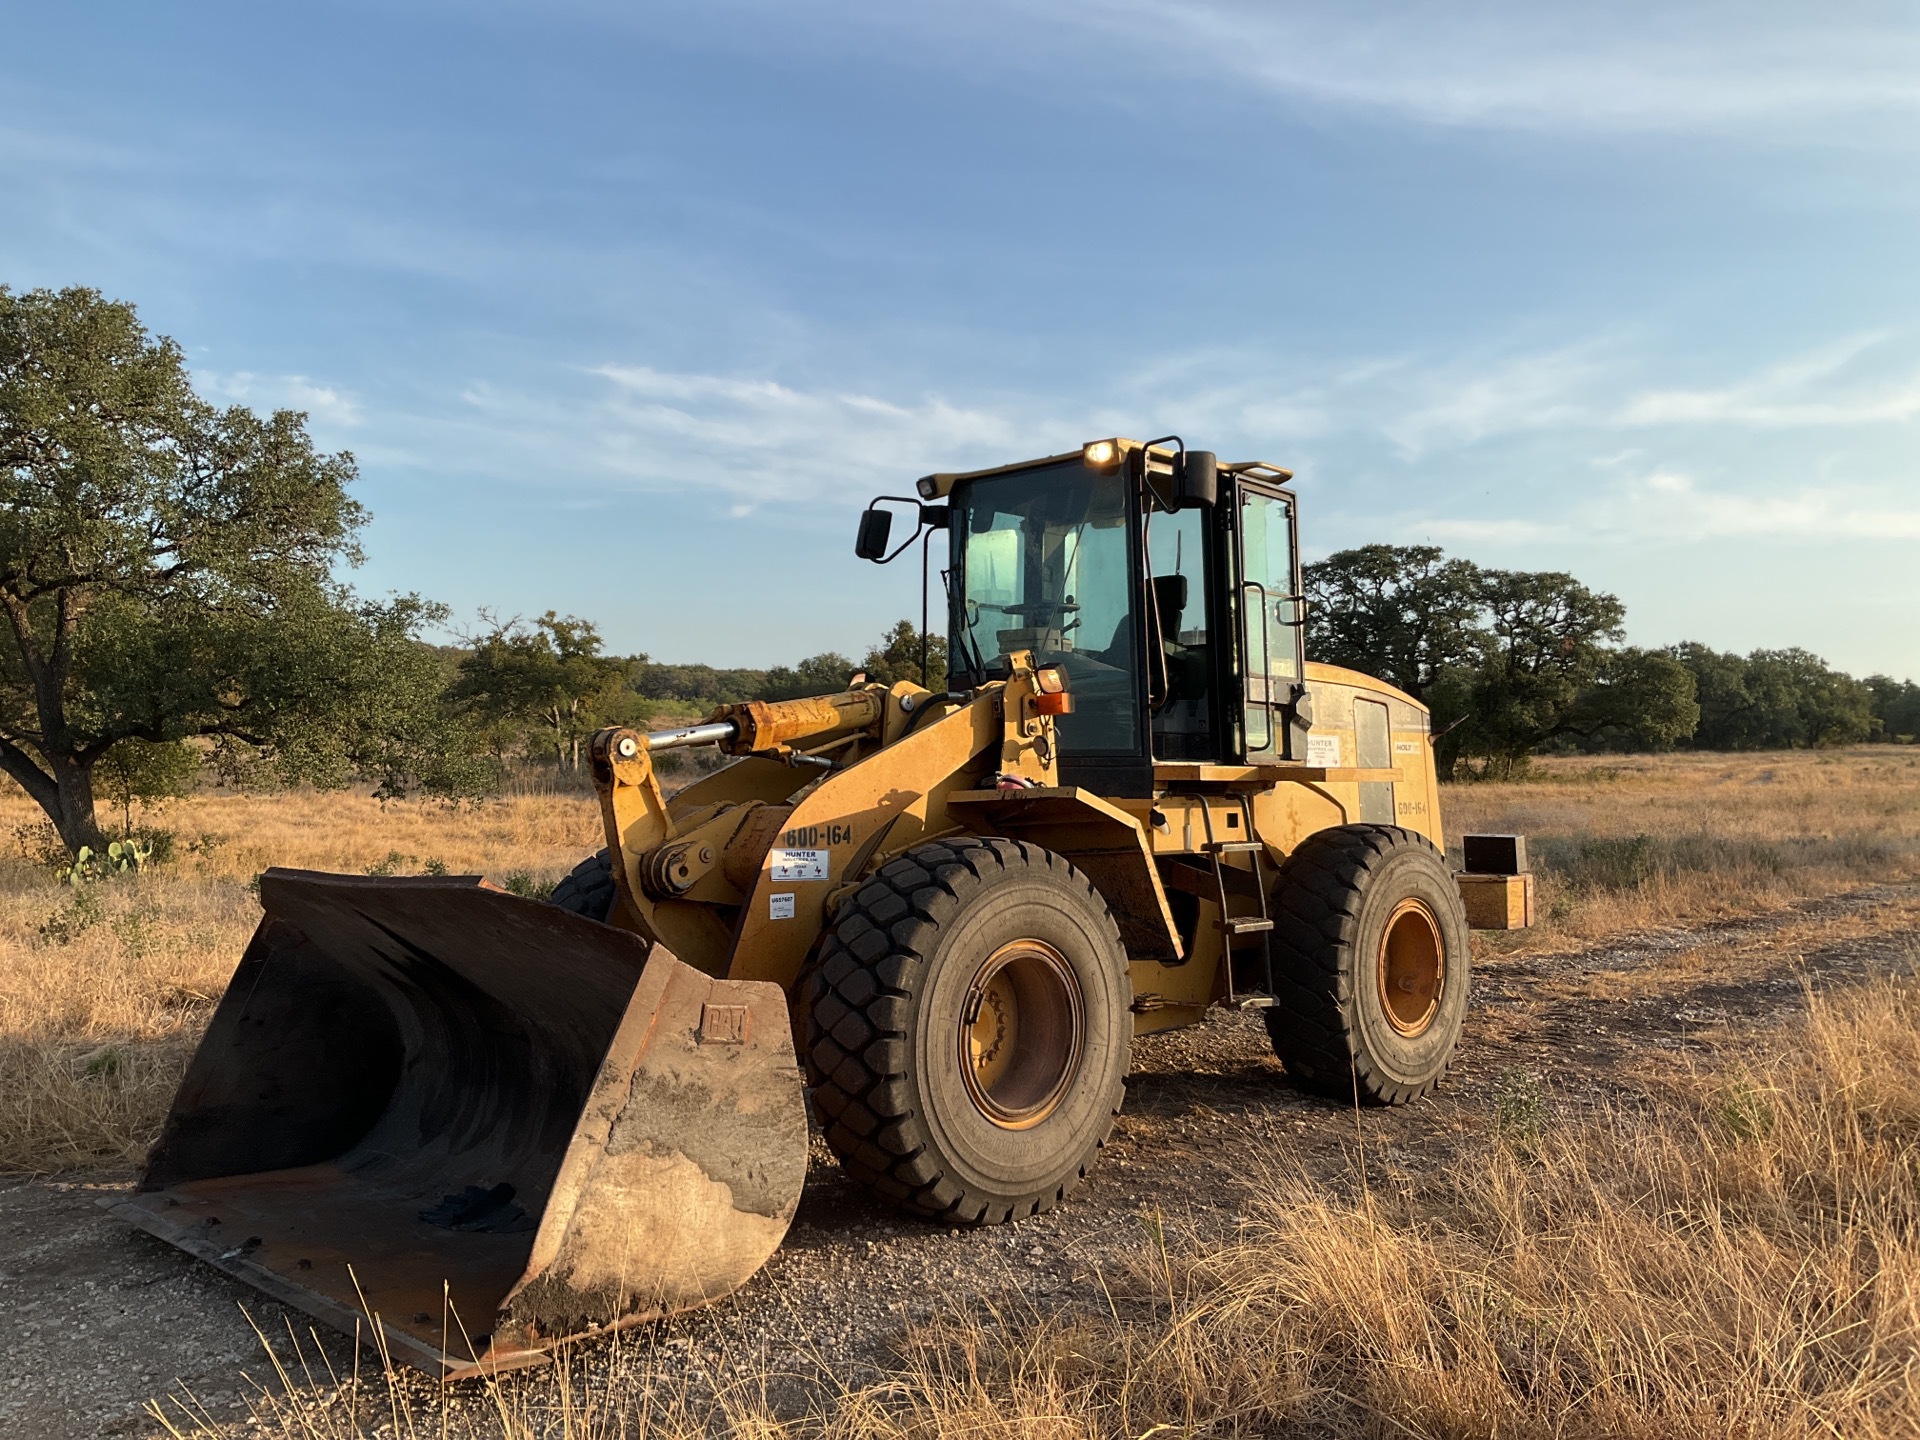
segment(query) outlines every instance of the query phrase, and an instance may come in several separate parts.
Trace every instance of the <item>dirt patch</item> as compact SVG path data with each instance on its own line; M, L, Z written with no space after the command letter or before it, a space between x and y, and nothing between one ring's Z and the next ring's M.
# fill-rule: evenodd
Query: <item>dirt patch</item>
M1207 1232L1231 1230L1252 1179L1277 1164L1303 1165L1332 1188L1349 1189L1367 1175L1431 1163L1494 1124L1503 1091L1521 1077L1545 1107L1575 1110L1629 1094L1644 1080L1708 1054L1726 1038L1800 1015L1805 986L1837 986L1920 965L1920 886L1897 884L1810 903L1762 917L1638 933L1562 954L1488 955L1479 962L1467 1039L1451 1081L1436 1097L1407 1110L1356 1112L1295 1090L1270 1054L1257 1015L1217 1015L1206 1025L1141 1042L1115 1138L1085 1190L1064 1208L1013 1227L959 1232L909 1222L867 1201L816 1144L806 1197L788 1241L760 1275L727 1303L628 1339L668 1381L702 1392L739 1376L770 1376L786 1400L880 1377L906 1324L968 1299L1010 1308L1102 1303L1101 1271L1135 1252L1150 1222ZM160 1394L189 1395L214 1418L242 1415L251 1386L276 1383L244 1310L285 1345L289 1325L305 1338L311 1322L107 1217L94 1202L127 1182L122 1173L0 1190L0 1331L10 1356L0 1381L0 1429L45 1437L153 1434L144 1404ZM350 1370L352 1346L324 1334L333 1363ZM421 1401L432 1402L433 1385L409 1380Z

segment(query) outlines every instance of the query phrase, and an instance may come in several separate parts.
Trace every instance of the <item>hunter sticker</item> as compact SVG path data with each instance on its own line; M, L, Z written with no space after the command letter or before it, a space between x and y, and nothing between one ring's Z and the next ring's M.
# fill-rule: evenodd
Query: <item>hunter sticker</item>
M1318 734L1308 736L1306 763L1310 766L1325 768L1339 768L1342 763L1341 737L1337 734Z
M828 878L829 851L821 849L798 849L776 848L770 851L771 879L782 882L823 881Z
M789 920L795 918L795 895L791 892L776 892L769 895L769 919L774 920Z

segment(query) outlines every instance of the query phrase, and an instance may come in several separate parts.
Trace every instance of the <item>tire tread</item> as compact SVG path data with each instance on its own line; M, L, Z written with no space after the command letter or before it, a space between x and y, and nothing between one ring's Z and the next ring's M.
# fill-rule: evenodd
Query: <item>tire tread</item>
M1066 1181L1009 1201L971 1194L941 1167L905 1081L913 1050L907 1024L914 1010L913 988L924 979L944 930L959 917L967 899L1011 870L1044 870L1080 890L1106 920L1114 953L1125 956L1104 899L1089 879L1064 857L1025 842L994 837L955 837L923 843L882 865L846 903L797 989L804 1025L804 1059L820 1113L835 1117L824 1136L850 1176L906 1212L950 1223L1000 1223L1048 1209L1074 1190L1107 1142L1124 1094L1123 1073L1106 1102L1106 1121L1074 1161ZM840 1046L843 1025L824 1023L848 1011L860 1016L878 1038L857 1056Z
M606 923L611 915L617 896L608 850L602 849L579 863L557 883L548 898L548 903L568 912Z
M1283 864L1271 898L1278 1003L1264 1012L1271 1045L1291 1073L1308 1087L1342 1099L1392 1105L1406 1104L1426 1094L1439 1082L1439 1075L1422 1084L1398 1083L1378 1071L1357 1036L1350 1009L1351 988L1364 981L1352 972L1363 897L1372 879L1391 857L1410 848L1440 855L1427 837L1401 827L1378 824L1351 824L1316 832L1300 844Z

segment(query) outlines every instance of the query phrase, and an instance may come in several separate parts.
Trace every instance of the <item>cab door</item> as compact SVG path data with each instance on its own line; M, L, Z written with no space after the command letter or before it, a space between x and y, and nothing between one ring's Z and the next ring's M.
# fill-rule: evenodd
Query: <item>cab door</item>
M1295 502L1287 492L1242 480L1235 486L1233 532L1237 564L1235 604L1239 619L1240 725L1243 754L1247 763L1269 763L1300 758L1291 753L1291 719L1295 703L1304 691L1303 611L1298 561Z

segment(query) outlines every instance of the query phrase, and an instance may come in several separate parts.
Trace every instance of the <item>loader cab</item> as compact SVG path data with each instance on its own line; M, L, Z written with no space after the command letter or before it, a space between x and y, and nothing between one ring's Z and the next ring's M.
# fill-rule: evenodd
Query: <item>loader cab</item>
M1295 509L1284 471L1260 464L1218 467L1206 452L1187 452L1177 439L1145 446L1126 441L1096 442L1073 454L972 475L928 478L948 502L947 595L951 683L959 689L1006 676L1010 655L1023 649L1066 673L1075 709L1058 720L1062 781L1111 796L1154 794L1154 762L1261 764L1299 760L1307 718Z

